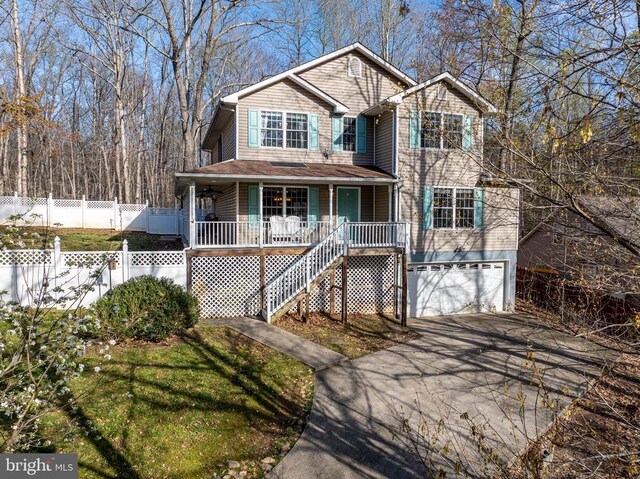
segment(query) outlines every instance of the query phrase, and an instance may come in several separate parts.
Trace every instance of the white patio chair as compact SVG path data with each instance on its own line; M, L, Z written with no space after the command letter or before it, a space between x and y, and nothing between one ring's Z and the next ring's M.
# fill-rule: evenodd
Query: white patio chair
M271 216L269 221L270 225L270 234L269 232L270 240L273 242L286 240L288 238L289 234L287 229L287 225L284 218L281 216Z
M301 230L301 226L302 226L300 217L296 216L287 216L285 220L286 224L286 228L288 233L291 240L295 241L299 241L299 235Z

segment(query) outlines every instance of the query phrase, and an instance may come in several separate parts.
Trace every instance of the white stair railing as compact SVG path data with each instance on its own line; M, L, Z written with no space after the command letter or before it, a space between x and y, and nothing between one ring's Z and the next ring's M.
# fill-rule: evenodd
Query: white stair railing
M341 256L345 254L348 243L346 222L332 231L327 237L314 247L277 277L265 286L266 320L270 323L273 315L297 295L304 290L310 291L312 281L318 277L325 269Z

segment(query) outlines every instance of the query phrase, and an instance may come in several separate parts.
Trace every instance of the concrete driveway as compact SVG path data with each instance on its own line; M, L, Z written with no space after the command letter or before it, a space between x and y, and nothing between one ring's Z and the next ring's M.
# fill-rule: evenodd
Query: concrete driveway
M477 314L460 316L410 320L410 325L422 334L422 338L317 373L314 405L308 425L296 444L269 476L278 479L335 478L399 478L430 477L442 468L450 478L463 469L470 477L484 477L500 463L511 460L524 446L527 438L532 438L546 429L554 418L601 373L604 366L617 358L617 354L588 342L551 330L524 316L513 314Z

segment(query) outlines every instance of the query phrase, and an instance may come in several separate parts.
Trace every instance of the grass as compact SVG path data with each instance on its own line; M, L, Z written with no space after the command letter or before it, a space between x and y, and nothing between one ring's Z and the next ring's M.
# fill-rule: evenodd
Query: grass
M153 235L142 232L118 232L110 230L95 229L26 227L19 230L24 247L15 240L13 244L5 245L10 249L27 249L52 248L54 239L57 235L60 239L62 251L108 251L120 249L124 238L128 241L129 250L134 251L161 250L182 250L183 246L181 240L161 240L160 235ZM0 237L7 230L6 226L0 228Z
M327 315L316 313L312 313L308 321L304 322L290 315L285 316L277 320L275 324L285 330L345 355L350 359L354 359L418 338L419 334L407 328L402 327L394 320L383 315L350 315L346 324Z
M174 340L160 345L138 344L113 348L111 361L106 362L96 353L86 356L86 372L72 383L72 393L78 400L77 410L56 413L47 418L42 431L57 451L79 454L80 477L93 478L111 477L128 478L198 478L224 474L229 460L241 462L249 477L261 477L260 460L268 456L275 456L295 440L310 409L312 394L312 373L307 367L294 360L260 345L226 328L200 327L180 340ZM103 367L99 373L94 372L93 367Z

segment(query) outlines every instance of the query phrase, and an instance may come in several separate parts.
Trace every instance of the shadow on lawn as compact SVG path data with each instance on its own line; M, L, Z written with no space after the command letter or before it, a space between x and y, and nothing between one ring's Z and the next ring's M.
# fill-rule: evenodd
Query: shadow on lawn
M111 361L112 367L104 370L104 381L127 381L130 403L125 424L134 424L138 404L144 403L153 409L174 412L187 409L194 409L213 413L217 411L234 412L248 419L253 427L266 434L273 434L273 422L285 429L299 414L303 405L282 396L285 385L274 378L266 383L263 376L267 364L245 339L228 331L226 335L228 349L214 347L197 331L191 331L180 337L199 359L177 365L159 362L143 362ZM144 464L132 464L128 451L134 446L128 443L132 432L128 426L123 430L121 442L116 445L104 436L93 418L89 417L85 408L79 407L65 409L66 416L77 424L103 459L115 472L115 476L91 463L79 461L81 466L101 477L136 478L142 477L135 469L144 470ZM155 379L153 375L142 376L136 373L140 368L182 370L199 370L213 372L221 378L240 388L243 394L239 399L236 393L223 398L217 398L213 394L181 387L177 384ZM250 407L251 402L259 405L258 410ZM162 399L168 394L171 399ZM135 391L144 390L141 395ZM154 394L159 390L163 394Z

